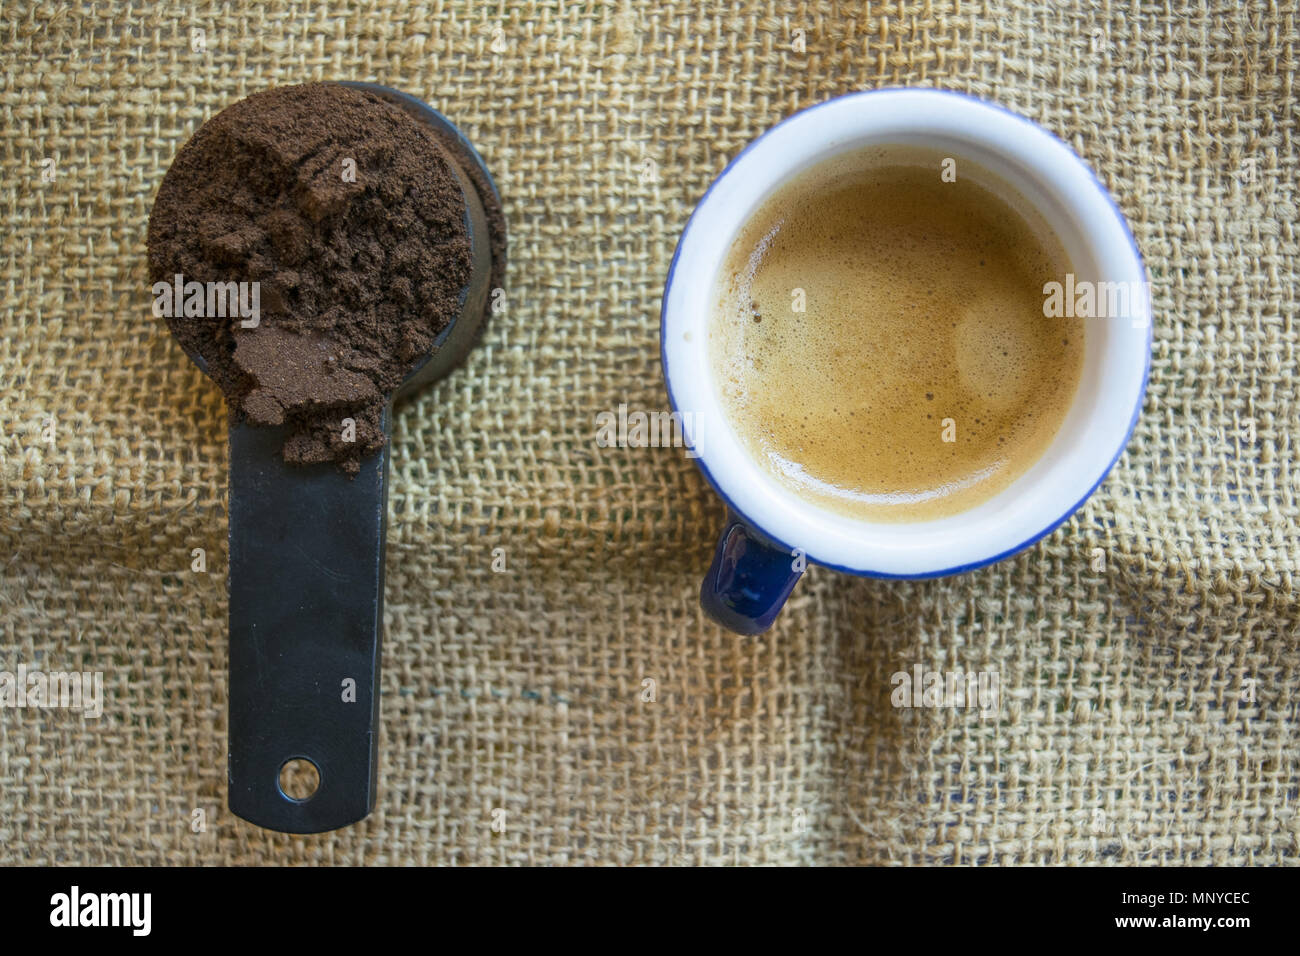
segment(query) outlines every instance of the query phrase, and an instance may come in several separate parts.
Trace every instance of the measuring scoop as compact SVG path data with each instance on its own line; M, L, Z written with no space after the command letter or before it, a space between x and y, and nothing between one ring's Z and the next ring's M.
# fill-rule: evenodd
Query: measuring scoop
M499 208L499 196L481 158L447 118L414 97L376 84L348 82L343 85L376 94L434 130L461 185L471 250L471 279L461 292L459 312L404 380L381 416L386 442L378 453L361 461L359 474L349 478L334 463L306 466L286 464L281 455L286 429L232 422L229 434L229 662L228 799L231 812L260 827L292 833L315 833L345 826L364 818L374 807L377 791L381 637L383 622L385 541L392 403L449 373L474 346L483 323L494 265L492 226L484 206ZM282 786L282 773L315 768L316 789L305 792ZM190 354L206 373L206 363Z

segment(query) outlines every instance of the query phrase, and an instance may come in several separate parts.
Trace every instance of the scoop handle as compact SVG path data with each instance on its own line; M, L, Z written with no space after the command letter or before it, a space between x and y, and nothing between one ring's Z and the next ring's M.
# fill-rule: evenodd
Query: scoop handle
M377 782L380 652L383 612L384 551L389 445L361 462L361 472L351 479L334 465L290 466L283 459L284 429L232 424L230 429L229 542L229 661L228 802L232 813L261 827L291 833L314 833L342 827L366 816L375 804ZM317 788L307 799L297 800L281 791L280 774L285 763L298 758L312 762L320 775ZM382 421L387 435L390 416L386 409Z

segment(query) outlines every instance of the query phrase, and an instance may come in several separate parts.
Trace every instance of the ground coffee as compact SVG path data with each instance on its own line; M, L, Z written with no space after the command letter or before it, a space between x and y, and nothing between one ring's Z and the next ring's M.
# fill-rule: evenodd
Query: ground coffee
M232 105L204 124L178 153L159 189L148 228L150 282L258 282L260 308L255 328L237 316L189 315L175 307L167 322L187 351L202 358L228 399L234 420L288 428L283 457L294 463L336 462L354 474L362 457L376 452L385 443L380 416L392 393L456 313L471 270L462 188L433 132L377 95L331 83L269 89Z

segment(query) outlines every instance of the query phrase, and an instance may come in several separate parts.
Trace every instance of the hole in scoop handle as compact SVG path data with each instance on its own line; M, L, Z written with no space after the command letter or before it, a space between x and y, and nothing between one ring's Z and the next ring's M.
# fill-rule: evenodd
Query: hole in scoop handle
M754 635L764 632L772 625L803 571L799 554L769 540L733 513L729 513L727 522L720 534L713 561L701 586L701 606L716 623L742 635Z
M229 805L232 812L257 826L290 833L314 833L338 828L364 818L374 806L377 778L377 740L388 447L362 461L360 473L351 479L334 465L290 466L281 459L284 430L231 424L230 436L229 543ZM305 760L316 766L320 779L314 793L301 801L283 794L280 784L281 769L288 760Z

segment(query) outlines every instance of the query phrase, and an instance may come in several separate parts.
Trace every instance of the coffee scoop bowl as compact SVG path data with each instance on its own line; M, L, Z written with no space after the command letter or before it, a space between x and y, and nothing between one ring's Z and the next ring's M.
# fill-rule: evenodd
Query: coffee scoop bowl
M462 189L471 254L470 280L460 293L458 313L405 378L381 415L385 441L381 451L361 461L359 473L349 478L335 464L289 465L281 455L287 430L232 421L229 433L229 676L228 799L231 812L260 827L291 833L316 833L348 825L366 817L376 804L386 521L393 403L448 374L475 345L483 324L493 266L491 226L484 205L489 201L499 206L499 196L482 160L455 126L435 110L408 94L371 83L349 82L342 85L374 93L434 130L440 142L457 144L444 150ZM316 769L315 790L287 792L282 781L292 781L295 761ZM481 196L465 165L473 162L490 196ZM206 373L202 358L188 352Z

